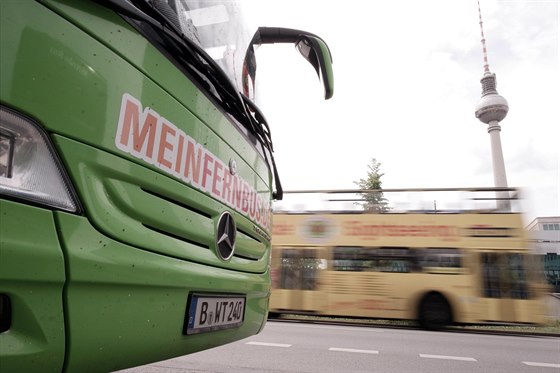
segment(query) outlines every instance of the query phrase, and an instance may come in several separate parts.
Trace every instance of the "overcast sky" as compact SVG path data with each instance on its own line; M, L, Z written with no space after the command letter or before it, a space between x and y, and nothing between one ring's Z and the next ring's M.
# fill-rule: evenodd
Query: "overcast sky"
M284 189L356 189L355 181L366 177L368 163L375 157L381 164L383 188L460 187L493 186L490 140L486 125L475 119L474 109L481 96L480 79L484 73L477 0L407 0L393 1L267 0L253 3L262 18L261 25L302 29L320 35L328 44L333 55L335 82L334 98L322 101L322 88L311 66L289 45L261 46L257 52L260 105L270 124L275 147L275 155ZM490 68L497 75L498 91L509 103L509 113L502 123L501 139L509 187L524 187L526 220L541 216L560 216L560 30L560 2L556 0L532 0L510 1L481 0L481 4Z

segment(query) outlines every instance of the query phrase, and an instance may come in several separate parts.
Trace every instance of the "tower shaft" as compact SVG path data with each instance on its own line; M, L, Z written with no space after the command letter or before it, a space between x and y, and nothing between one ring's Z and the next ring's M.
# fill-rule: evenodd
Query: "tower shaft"
M488 133L490 134L494 183L494 187L504 188L508 188L505 166L501 144L500 134L501 128L498 121L493 121L488 124ZM504 211L508 211L511 209L509 197L510 197L509 192L505 191L500 191L496 193L497 202L496 205L499 210Z
M489 122L488 128L488 132L490 135L491 145L492 161L494 177L494 181L495 187L508 187L504 161L501 143L500 133L501 127L497 121Z

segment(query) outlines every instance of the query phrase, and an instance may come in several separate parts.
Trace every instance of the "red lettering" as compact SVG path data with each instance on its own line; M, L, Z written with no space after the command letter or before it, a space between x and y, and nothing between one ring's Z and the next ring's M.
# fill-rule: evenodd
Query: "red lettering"
M260 223L262 204L262 200L259 194L256 199L256 213L255 220Z
M414 237L436 237L447 238L452 237L457 234L456 230L453 226L431 225L404 225L382 224L378 225L370 224L363 224L356 221L350 221L343 223L343 235L349 235L367 237L370 239L377 236L400 237L405 237L409 236Z
M351 221L343 223L344 234L347 235L358 235L356 232L357 222L353 221Z
M172 163L165 158L165 150L173 150L173 144L168 141L167 138L168 134L174 137L176 135L176 131L166 122L162 122L160 139L159 143L158 158L158 162L166 167L170 169L172 168Z
M254 219L256 214L256 193L254 190L250 190L250 193L248 193L249 203L249 215L251 219Z
M222 164L218 159L214 163L213 177L212 188L212 193L213 193L218 197L220 197L220 191L217 187L217 185L220 181L221 179L223 182L223 176L222 178L221 174L224 168Z
M179 133L177 150L175 164L175 171L176 173L180 173L182 164L183 154L184 137Z
M233 182L232 195L233 196L232 201L232 206L238 210L242 209L241 208L241 195L242 197L241 190L240 181L237 175L236 174L233 178Z
M187 179L192 181L195 185L199 185L200 171L202 150L192 139L188 138L187 143L186 157L185 164L184 175Z
M231 204L232 204L230 194L231 196L231 188L232 178L233 180L231 173L227 170L224 174L224 180L222 186L222 195L223 199Z
M123 101L121 109L121 116L119 120L119 129L121 130L120 143L123 147L128 147L130 138L130 131L133 126L138 127L140 112L140 107L134 102L130 100L123 97Z
M129 149L131 148L129 143L132 131L132 150L138 153L142 153L149 158L153 157L156 129L159 116L148 108L144 109L144 114L140 115L141 108L138 102L130 96L125 94L123 97L123 102L121 108L121 112L119 120L119 127L120 135L119 140L120 146ZM142 151L145 145L146 149Z
M204 162L202 178L201 186L205 189L209 190L211 188L207 188L206 185L207 180L207 176L210 176L212 172L212 169L210 168L210 164L214 162L214 160L211 154L207 153L205 153L204 158Z
M249 189L247 183L246 183L242 181L241 183L242 185L242 202L241 209L243 213L247 214L249 210Z
M273 224L273 235L289 235L294 233L294 228L292 225L288 224L284 224L280 223L281 224Z

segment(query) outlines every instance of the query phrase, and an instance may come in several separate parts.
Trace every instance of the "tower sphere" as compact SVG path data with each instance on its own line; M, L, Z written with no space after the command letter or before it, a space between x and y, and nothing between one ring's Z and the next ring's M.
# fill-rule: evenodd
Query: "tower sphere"
M482 96L478 104L476 105L475 112L476 117L483 123L488 124L493 121L501 121L505 118L507 114L509 109L508 104L506 99L500 95L496 93L491 93L484 96Z
M495 74L487 71L480 81L482 86L482 96L475 109L475 116L482 122L488 124L493 121L502 121L506 116L509 109L508 104L505 98L498 94L496 87L497 85Z

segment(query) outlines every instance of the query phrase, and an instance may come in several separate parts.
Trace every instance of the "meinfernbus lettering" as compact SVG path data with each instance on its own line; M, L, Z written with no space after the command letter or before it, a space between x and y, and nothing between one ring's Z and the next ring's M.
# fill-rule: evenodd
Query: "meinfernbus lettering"
M143 108L141 102L126 92L122 97L121 106L115 143L118 148L159 168L169 174L178 178L199 190L207 192L217 199L225 203L263 227L270 233L270 201L264 200L250 184L236 174L232 175L224 162L169 121L148 107Z

